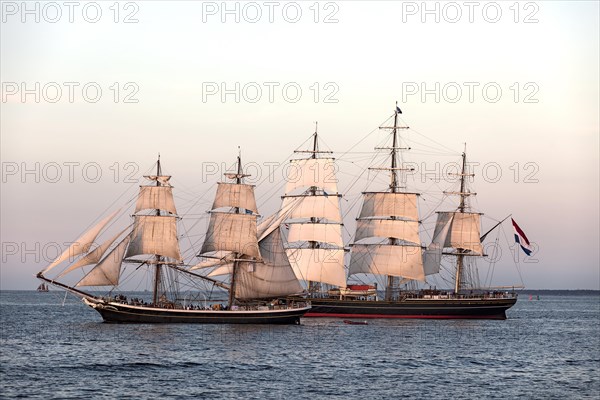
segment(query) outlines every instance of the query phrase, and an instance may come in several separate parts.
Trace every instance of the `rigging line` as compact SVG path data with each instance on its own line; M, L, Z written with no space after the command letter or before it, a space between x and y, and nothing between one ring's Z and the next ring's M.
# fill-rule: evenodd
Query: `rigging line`
M130 190L131 190L134 184L139 184L139 180L123 191L120 196L116 199L107 207L90 223L83 230L77 237L81 237L84 234L102 218L108 210L112 209L115 204ZM124 210L113 218L109 225L102 229L105 231L108 227L112 226L118 218L124 214L126 214L126 210ZM123 209L135 200L137 196L135 196L127 202L123 207Z
M411 128L410 130L415 133L428 140L429 140L450 151L457 155L461 154L462 152L457 151L435 140L430 138L425 135L420 133L420 132L415 129ZM402 122L405 122L403 119Z
M379 126L368 133L361 139L353 145L347 150L340 155L339 158L340 158L347 154L361 143L376 131L380 130L379 129ZM389 120L389 118L382 123L383 124Z
M513 260L514 262L516 257L516 261L515 264L519 277L521 286L525 286L521 271L520 264L520 259L519 255L520 255L518 246L516 246L515 250L517 255L515 258L513 255ZM509 249L510 251L511 247L511 241L509 241L508 236L507 238L506 232L503 226L501 224L500 229L502 232Z
M198 197L194 203L188 208L187 212L181 214L179 215L183 217L186 216L189 211L196 207L196 206L208 193L212 192L213 187L214 187L218 184L214 183L204 192L204 193L202 196Z
M271 199L273 195L271 193L278 191L285 185L286 181L284 178L283 182L268 190L264 193L256 198L257 203L263 199L264 197L268 195L268 199L259 203L261 207L265 204L267 200ZM294 154L293 152L279 162L277 167L273 171L273 178L276 172L280 170ZM263 179L256 185L257 187L263 184L267 180L271 177L271 174L267 174L265 178ZM300 147L304 145L311 138L309 137Z

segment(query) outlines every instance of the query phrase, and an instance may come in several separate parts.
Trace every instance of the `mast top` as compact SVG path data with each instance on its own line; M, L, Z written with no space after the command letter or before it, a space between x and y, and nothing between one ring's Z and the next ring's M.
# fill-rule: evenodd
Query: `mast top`
M469 197L478 194L467 189L466 177L473 177L476 175L473 173L467 173L466 158L466 143L464 143L464 150L461 156L462 158L462 165L460 173L449 173L449 175L460 176L460 189L458 192L454 192L444 191L443 193L446 195L456 195L460 196L460 200L459 204L458 209L460 213L464 213L470 206L468 201Z
M241 184L243 178L251 176L250 174L244 174L242 169L241 154L241 150L240 146L238 146L237 167L237 172L235 173L231 173L227 172L223 175L228 178L237 181L234 183L238 184Z
M388 168L383 167L375 168L370 168L376 170L390 170L390 180L389 189L392 193L396 193L400 189L404 189L407 187L402 186L397 172L404 171L413 171L415 168L403 168L398 166L399 151L410 150L410 147L402 147L400 144L400 139L398 133L398 129L409 129L409 126L398 126L398 115L403 113L402 112L396 100L394 112L394 121L393 126L380 126L379 129L392 129L392 147L377 147L376 150L391 150L391 166Z
M312 150L295 150L294 153L307 153L311 154L309 158L315 159L317 158L317 154L331 154L334 152L330 151L325 151L319 150L318 139L318 121L315 121L315 131L312 136L313 138L313 146Z

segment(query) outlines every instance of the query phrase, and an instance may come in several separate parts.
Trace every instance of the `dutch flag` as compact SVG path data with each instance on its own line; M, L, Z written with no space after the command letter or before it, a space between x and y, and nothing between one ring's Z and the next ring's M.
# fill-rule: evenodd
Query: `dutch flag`
M514 233L516 243L519 244L522 249L526 254L528 256L530 256L532 252L532 248L529 241L526 236L524 232L522 230L512 218L511 219L515 234Z

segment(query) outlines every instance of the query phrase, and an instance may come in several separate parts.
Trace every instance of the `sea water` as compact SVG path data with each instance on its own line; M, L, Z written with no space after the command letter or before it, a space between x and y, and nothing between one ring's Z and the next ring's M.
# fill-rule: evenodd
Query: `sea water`
M349 325L338 319L303 319L300 326L217 325L170 324L164 325L104 324L99 314L72 297L64 298L63 292L0 291L0 398L166 398L265 398L316 399L326 397L343 399L450 398L554 398L559 399L600 398L600 297L596 295L579 296L545 295L538 300L522 294L516 305L507 312L508 320L369 320L367 325Z

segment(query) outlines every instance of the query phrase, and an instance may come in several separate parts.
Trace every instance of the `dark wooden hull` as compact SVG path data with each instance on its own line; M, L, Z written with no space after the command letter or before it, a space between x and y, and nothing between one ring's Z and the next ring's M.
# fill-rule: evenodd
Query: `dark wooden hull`
M506 310L513 306L517 300L516 296L508 298L472 298L428 299L418 298L399 301L353 300L344 300L329 298L306 298L312 305L312 309L303 316L308 317L353 318L403 318L426 319L506 319Z
M158 308L135 306L124 304L85 301L88 305L100 313L104 321L111 323L183 323L206 324L299 324L302 316L311 308L309 307L272 310L233 311L164 309Z

